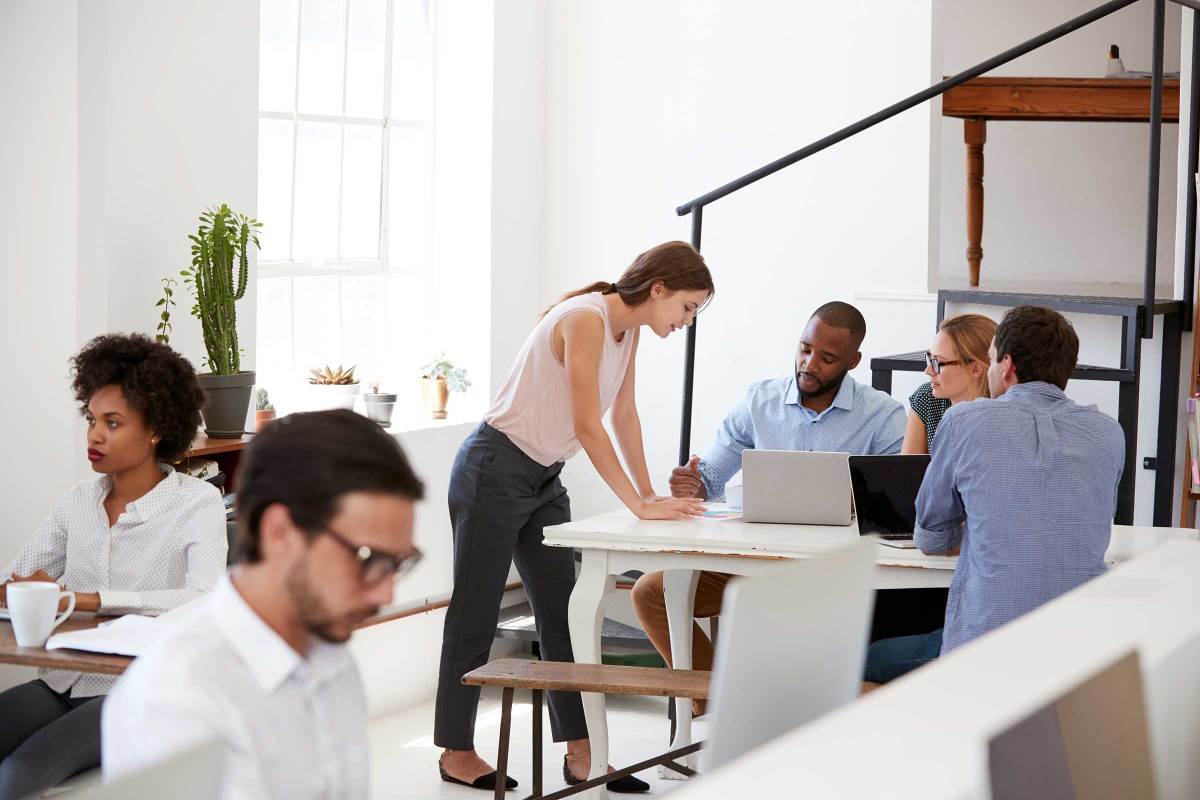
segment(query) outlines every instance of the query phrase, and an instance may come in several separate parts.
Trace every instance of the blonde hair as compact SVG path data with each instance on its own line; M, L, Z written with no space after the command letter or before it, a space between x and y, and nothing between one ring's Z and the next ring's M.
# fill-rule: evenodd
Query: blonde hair
M965 365L977 361L987 364L990 360L988 351L997 329L997 323L988 317L977 314L961 314L943 320L939 327L939 331L946 333L955 347L958 357ZM978 396L986 398L989 394L986 368L979 378L977 388Z

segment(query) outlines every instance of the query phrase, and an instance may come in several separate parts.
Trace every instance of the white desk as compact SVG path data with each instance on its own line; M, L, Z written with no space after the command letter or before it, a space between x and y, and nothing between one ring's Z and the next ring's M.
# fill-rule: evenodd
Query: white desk
M615 584L615 576L630 570L664 571L664 586L672 648L672 662L676 669L691 669L692 610L699 571L713 571L739 575L755 575L772 568L779 560L818 556L858 537L857 526L808 526L747 523L741 520L642 521L624 509L544 529L547 545L579 548L582 553L582 569L570 599L569 621L574 659L580 663L599 663L601 626L608 597ZM879 545L876 589L949 587L957 557L927 556L917 551ZM592 777L599 777L608 762L608 737L604 695L584 693L583 702L592 750ZM1125 561L1164 540L1172 529L1141 528L1113 525L1113 541L1107 557L1111 562ZM688 703L676 704L677 729L673 749L691 743L691 709ZM600 787L581 797L604 798L607 792Z

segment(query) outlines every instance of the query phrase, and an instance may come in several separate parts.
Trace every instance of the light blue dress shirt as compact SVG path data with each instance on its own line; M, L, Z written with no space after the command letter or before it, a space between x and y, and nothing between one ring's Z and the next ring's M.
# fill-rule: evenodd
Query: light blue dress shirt
M726 483L741 469L743 451L748 449L835 452L855 454L894 454L900 451L906 423L904 406L889 395L858 383L847 375L829 408L817 414L801 405L794 376L756 382L749 387L746 397L731 410L719 429L715 440L699 463L699 470L710 500L724 500Z
M916 542L925 552L946 552L962 542L962 551L949 593L942 649L943 654L1041 605L1104 572L1124 454L1124 435L1118 423L1092 406L1081 406L1068 399L1060 388L1042 381L1016 384L998 399L982 399L954 405L943 417L934 440L932 459L918 495Z

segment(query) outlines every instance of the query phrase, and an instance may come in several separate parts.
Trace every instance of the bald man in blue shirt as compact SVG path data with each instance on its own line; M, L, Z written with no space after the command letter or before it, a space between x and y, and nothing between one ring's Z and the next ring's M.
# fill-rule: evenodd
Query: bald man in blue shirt
M742 455L746 449L840 452L855 454L899 454L907 421L904 406L889 395L858 383L847 374L862 360L859 349L866 333L866 322L859 310L844 302L830 302L817 309L806 324L796 353L794 375L752 383L745 398L729 412L706 454L673 471L670 481L673 496L724 500L726 484L741 467ZM638 617L658 652L670 663L670 644L661 571L641 576L631 594ZM724 588L731 575L703 571L698 582L695 601L695 616L710 617L719 613ZM712 644L697 625L693 631L693 669L712 669ZM698 713L704 704L693 704Z

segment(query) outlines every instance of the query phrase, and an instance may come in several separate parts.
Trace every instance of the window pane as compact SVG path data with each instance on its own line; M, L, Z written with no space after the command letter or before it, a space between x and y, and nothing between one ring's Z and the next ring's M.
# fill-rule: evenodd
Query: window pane
M344 39L343 35L344 9L341 0L303 0L301 8L301 30L299 74L299 111L303 113L342 114L342 98Z
M298 0L261 0L260 23L259 109L267 111L292 112L295 101L296 57L296 28L298 20Z
M389 225L389 265L395 270L427 270L431 263L432 197L432 159L431 136L426 129L390 128Z
M324 261L336 258L337 240L340 142L340 125L328 123L298 123L297 133L295 217L295 232L293 240L293 259L298 260Z
M382 128L363 125L347 125L345 131L342 196L341 259L375 259L379 257L379 232L381 175L382 171L381 154Z
M391 376L385 374L393 341L389 327L386 288L386 276L378 274L362 276L347 275L342 277L342 294L343 344L346 362L358 365L356 374L365 388L368 381L377 380L390 384Z
M280 393L285 393L287 385L295 380L292 359L292 311L291 278L265 278L258 281L255 370L257 385L265 387L278 404Z
M342 363L341 330L342 321L340 312L338 276L303 276L294 279L295 347L295 358L298 372L302 377L308 375L310 369L326 366L335 367ZM351 366L354 362L346 362L344 366Z
M386 11L386 0L350 0L347 61L346 102L346 116L381 118L383 113L385 57Z
M287 121L261 119L259 125L258 220L263 223L259 261L285 260L289 257L291 210L293 124Z
M430 120L432 107L432 47L427 0L394 0L393 16L392 93L390 115L393 119L424 121Z

